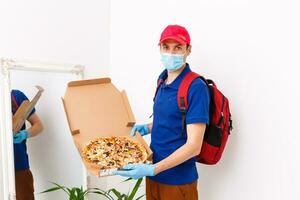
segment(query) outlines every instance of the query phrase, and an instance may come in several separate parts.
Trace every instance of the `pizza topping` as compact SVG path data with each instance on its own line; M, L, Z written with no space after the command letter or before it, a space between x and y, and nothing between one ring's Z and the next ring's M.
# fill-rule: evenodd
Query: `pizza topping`
M86 162L92 163L96 165L100 170L103 169L119 168L127 164L134 163L143 163L147 158L147 153L144 147L140 144L126 137L117 137L114 136L110 137L104 137L96 139L92 141L85 146L82 151L82 155Z

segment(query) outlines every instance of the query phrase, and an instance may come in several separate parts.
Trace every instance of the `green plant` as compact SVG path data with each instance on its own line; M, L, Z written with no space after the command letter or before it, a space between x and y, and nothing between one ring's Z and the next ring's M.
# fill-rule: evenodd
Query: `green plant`
M81 186L80 188L76 187L69 188L52 182L52 183L56 186L42 192L41 191L41 195L43 193L54 192L52 191L62 190L68 195L69 199L70 200L84 200L86 195L91 194L98 194L103 196L110 200L113 199L108 193L98 188L91 188L84 190Z
M108 194L113 193L117 198L117 200L138 200L145 196L145 194L140 196L135 199L134 198L142 182L143 178L141 178L137 180L131 192L126 193L128 194L123 194L119 191L114 188L111 189L107 191ZM122 182L126 182L133 179L131 178L129 178Z
M80 188L76 187L69 188L52 182L55 186L40 193L46 193L55 191L59 190L63 190L68 196L70 200L84 200L86 195L91 194L97 194L102 196L109 200L140 200L143 196L144 198L145 194L140 196L135 199L134 198L141 184L143 179L141 178L136 181L136 182L132 190L126 194L123 194L115 188L110 189L107 191L102 190L98 188L91 188L84 190L81 186ZM126 182L133 179L129 178L122 182ZM111 195L113 195L118 199L116 199Z

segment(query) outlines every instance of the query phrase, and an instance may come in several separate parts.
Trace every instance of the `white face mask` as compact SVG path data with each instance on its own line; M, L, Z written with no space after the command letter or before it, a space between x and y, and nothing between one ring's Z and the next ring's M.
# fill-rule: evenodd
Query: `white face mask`
M175 54L161 53L161 60L163 65L167 70L171 71L175 71L179 69L183 66L184 62L184 54Z

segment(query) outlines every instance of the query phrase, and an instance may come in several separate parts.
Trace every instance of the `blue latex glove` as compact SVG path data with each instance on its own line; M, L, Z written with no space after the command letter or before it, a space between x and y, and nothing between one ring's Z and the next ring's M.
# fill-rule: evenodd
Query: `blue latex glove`
M20 131L13 136L13 142L17 144L22 142L28 138L28 131L26 130L22 130Z
M151 164L128 164L123 167L123 170L115 170L111 172L115 175L119 175L132 178L134 179L138 179L147 176L154 176L155 170L155 165Z
M132 137L136 136L135 135L135 132L139 132L142 136L149 134L149 130L147 124L143 124L141 125L135 125L132 129L130 135Z

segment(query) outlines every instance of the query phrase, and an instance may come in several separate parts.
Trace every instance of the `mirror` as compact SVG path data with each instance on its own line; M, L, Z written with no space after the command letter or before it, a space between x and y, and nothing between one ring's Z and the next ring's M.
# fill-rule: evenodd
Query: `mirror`
M36 113L43 123L44 129L41 134L38 135L27 140L27 151L29 158L30 169L33 175L34 179L35 199L39 200L60 199L64 199L65 198L64 194L59 192L55 193L38 194L38 193L54 186L49 182L56 182L68 186L81 186L83 183L83 170L81 160L76 148L73 142L66 119L61 98L64 94L68 81L79 79L75 74L59 73L23 71L11 70L11 88L22 91L31 101L38 91L34 86L39 85L45 89L35 107ZM26 125L28 129L30 125L27 120Z

